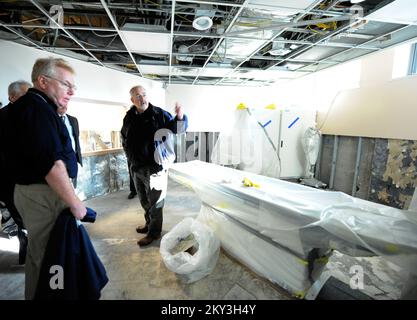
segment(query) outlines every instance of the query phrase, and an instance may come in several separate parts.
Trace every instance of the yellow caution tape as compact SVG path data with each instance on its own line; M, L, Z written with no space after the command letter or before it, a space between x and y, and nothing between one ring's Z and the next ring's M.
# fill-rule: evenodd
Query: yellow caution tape
M179 183L181 183L187 187L191 189L193 189L192 183L191 180L186 179L181 177L176 178L181 182Z
M275 110L276 109L276 105L274 104L270 104L264 108L270 110Z
M301 259L297 259L298 262L303 265L308 265L308 261L306 260Z
M247 109L246 105L244 103L240 103L237 107L237 110L242 110Z
M223 209L228 209L229 207L229 205L223 202L220 203L216 206Z
M386 245L386 250L391 253L398 253L399 249L397 245L393 244L390 244Z
M315 260L317 263L327 264L329 260L329 257L325 256L323 257L321 257Z
M250 187L260 188L260 185L255 183L250 180L246 178L244 178L242 182L245 185L243 186Z
M296 292L294 293L294 297L300 299L304 299L305 296L307 292L305 291L299 291L301 292Z

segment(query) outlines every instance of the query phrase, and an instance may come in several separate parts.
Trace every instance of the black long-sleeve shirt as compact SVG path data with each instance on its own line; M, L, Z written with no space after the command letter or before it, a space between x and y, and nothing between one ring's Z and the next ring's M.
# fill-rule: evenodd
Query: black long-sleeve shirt
M148 108L142 113L137 112L136 107L132 106L124 118L121 132L123 148L129 161L133 166L140 167L146 166L154 169L155 172L160 170L160 166L156 163L154 158L155 146L155 142L159 136L154 134L161 129L167 129L174 134L184 132L187 128L188 124L188 120L185 114L182 120L178 120L177 117L173 117L170 113L149 103Z
M45 93L31 87L25 95L18 99L6 113L5 136L5 143L7 151L7 164L9 165L16 183L25 185L45 182L45 178L57 160L61 160L65 163L68 174L70 178L76 178L78 169L76 155L72 149L71 142L68 131L65 125L57 115L57 106Z

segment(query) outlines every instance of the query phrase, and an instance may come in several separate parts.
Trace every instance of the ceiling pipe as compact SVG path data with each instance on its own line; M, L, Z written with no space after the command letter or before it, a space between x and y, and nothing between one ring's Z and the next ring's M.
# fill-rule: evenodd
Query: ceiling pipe
M0 26L1 26L15 34L31 44L41 50L47 52L51 53L55 53L55 49L53 48L47 47L43 47L38 44L34 41L33 41L24 35L20 33L12 28L0 22ZM67 54L64 52L60 52L59 54L70 58L74 58L74 56L72 55ZM83 50L84 52L84 49L80 48L78 49L77 47L77 50ZM81 59L80 59L82 61L86 61Z
M190 37L194 38L197 37L201 37L209 39L222 39L243 40L251 40L268 41L269 39L264 38L248 37L228 36L213 34L200 33L194 32L174 31L174 36ZM108 32L116 32L115 28L97 27L84 26L72 25L67 25L64 27L68 30L93 31ZM54 29L54 27L47 25L34 25L24 24L6 23L1 24L6 27L17 28L29 28L50 29ZM316 44L317 46L334 47L338 47L355 49L358 45L343 43L320 43ZM290 40L283 40L275 39L270 42L294 44L303 45L310 45L314 44L313 42ZM361 44L359 49L372 50L377 50L380 48L368 46ZM170 34L170 32L167 32L155 30L153 33L164 34ZM87 49L90 51L95 51L92 49ZM124 30L129 31L129 29L127 28Z
M168 83L171 84L172 63L173 44L173 38L175 18L175 8L176 0L173 0L172 2L171 17L171 22L170 39L171 43L170 44L169 65L169 74Z
M279 29L284 28L297 27L302 26L313 25L321 23L326 23L340 21L344 21L351 20L353 16L349 15L337 17L328 18L311 20L307 20L299 22L293 22L273 25L257 28L232 32L225 33L226 36L232 36L246 34L261 31Z
M202 68L198 71L197 75L194 80L193 79L192 85L194 85L198 79L201 73L206 67L208 63L222 42L225 38L224 33L218 41L216 45L213 49L210 55L206 60ZM245 7L249 4L249 0L245 0L245 1L236 14L230 23L227 29L226 28L226 33L231 29Z
M215 85L217 85L223 81L236 71L239 67L249 60L257 53L268 43L274 40L282 34L286 29L287 28L283 28L281 31L276 34L266 43L264 43L260 46L241 62L233 69L229 72L222 78L215 83ZM295 23L302 19L304 17L312 10L322 1L320 0L316 0L301 14L294 19L293 23Z

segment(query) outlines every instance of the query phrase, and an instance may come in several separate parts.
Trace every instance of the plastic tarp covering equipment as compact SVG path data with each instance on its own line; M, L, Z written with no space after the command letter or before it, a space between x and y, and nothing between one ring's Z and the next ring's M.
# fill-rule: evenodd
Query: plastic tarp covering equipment
M211 158L211 162L221 165L233 166L241 170L272 177L276 177L280 176L280 161L276 150L265 129L257 121L248 109L236 109L234 122L230 127L228 131L221 132L212 152Z
M203 204L199 218L209 224L216 232L224 248L263 275L294 293L306 291L308 279L312 273L312 262L325 259L331 248L352 256L381 256L415 275L417 271L417 213L398 209L355 198L341 192L326 191L200 161L193 161L185 163L175 163L169 172L171 178L192 188L202 200ZM272 262L274 253L289 263L286 267L272 267L279 262ZM248 179L260 187L247 187L241 182ZM265 255L266 250L265 243L272 244L269 253ZM305 269L297 271L296 264L305 265ZM242 236L247 231L253 236ZM247 255L250 246L251 255ZM287 259L285 255L293 257Z

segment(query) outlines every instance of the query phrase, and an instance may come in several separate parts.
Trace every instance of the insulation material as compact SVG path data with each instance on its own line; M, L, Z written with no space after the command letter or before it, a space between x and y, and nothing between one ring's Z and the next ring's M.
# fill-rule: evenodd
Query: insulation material
M381 256L415 274L417 273L417 213L393 208L355 198L341 192L324 191L288 182L199 161L174 164L169 173L171 178L193 188L205 205L224 215L224 217L244 226L254 234L269 240L279 249L276 253L285 260L284 254L280 250L298 258L311 262L309 258L313 250L320 249L323 253L332 248L352 256ZM234 244L238 242L245 247L251 246L251 251L259 251L256 255L261 255L264 250L264 243L259 243L252 237L240 237L243 228L231 229L227 238L222 239L222 246L231 250L228 240L235 239ZM287 285L295 290L301 289L306 278L300 270L296 277L282 275L274 266L274 274L279 281L291 281ZM267 277L271 266L271 253L265 257L261 257L257 271ZM246 187L242 182L245 178L256 183L259 187ZM239 259L245 260L246 253L242 250L235 249ZM291 273L291 268L284 269ZM298 284L292 280L297 278Z
M280 168L278 155L273 144L267 134L264 128L257 121L247 108L243 106L237 109L235 113L234 123L230 127L228 131L221 132L212 153L211 162L217 164L232 166L241 170L247 171L268 176L275 177L280 176Z

